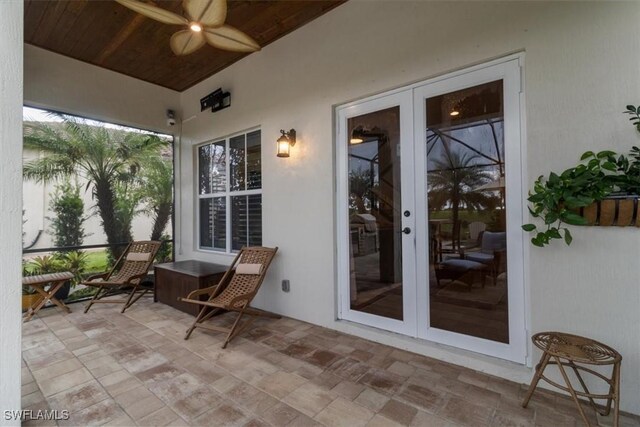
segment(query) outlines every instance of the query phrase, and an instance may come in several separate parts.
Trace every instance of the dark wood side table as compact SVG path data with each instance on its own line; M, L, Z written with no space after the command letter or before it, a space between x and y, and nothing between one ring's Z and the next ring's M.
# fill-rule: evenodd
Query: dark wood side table
M192 291L215 285L220 281L227 270L228 266L193 260L175 262L159 264L154 267L155 282L154 301L166 304L186 313L196 316L199 312L201 307L196 304L190 304L178 300L179 297L185 297Z

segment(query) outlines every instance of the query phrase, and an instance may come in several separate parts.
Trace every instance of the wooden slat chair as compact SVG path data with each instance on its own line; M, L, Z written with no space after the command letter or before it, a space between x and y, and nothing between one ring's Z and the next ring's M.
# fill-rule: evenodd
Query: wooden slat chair
M93 304L100 303L112 303L125 304L121 311L123 313L140 298L154 289L141 285L141 281L147 274L161 245L161 241L136 241L129 244L124 252L110 271L90 277L81 284L98 288L97 292L87 305L84 312L87 313ZM114 299L105 300L103 298L124 292L129 292L128 299Z
M269 266L278 249L279 248L253 247L243 247L223 277L217 285L191 292L186 298L179 298L182 301L202 306L199 314L190 328L186 331L185 340L187 340L196 327L228 334L222 347L224 349L233 338L248 328L253 321L253 317L239 327L240 319L246 314L253 316L261 316L275 318L281 318L279 316L249 307L251 302L257 293L263 281ZM207 320L222 310L237 312L237 317L230 328L202 324ZM207 300L198 299L204 295L208 296Z

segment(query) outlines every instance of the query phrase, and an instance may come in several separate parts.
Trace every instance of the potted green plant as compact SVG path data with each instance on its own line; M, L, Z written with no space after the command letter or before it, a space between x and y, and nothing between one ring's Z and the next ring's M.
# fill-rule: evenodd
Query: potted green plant
M572 235L566 225L593 225L599 223L603 225L612 225L616 220L615 215L620 213L618 225L631 225L633 214L633 201L640 193L640 148L633 146L628 155L619 155L613 151L606 150L596 153L588 151L581 156L579 164L560 173L551 172L548 177L539 176L528 199L531 204L528 209L534 218L540 218L545 225L540 228L532 223L521 226L525 231L535 233L531 241L536 246L543 247L555 239L563 239L568 246L572 243ZM640 133L640 106L628 105L625 113L631 115L630 120ZM601 216L595 217L599 211Z
M35 301L38 297L38 295L34 289L27 285L22 285L22 310L25 311L32 306ZM22 272L23 278L34 274L31 267L28 262L23 259L22 264Z

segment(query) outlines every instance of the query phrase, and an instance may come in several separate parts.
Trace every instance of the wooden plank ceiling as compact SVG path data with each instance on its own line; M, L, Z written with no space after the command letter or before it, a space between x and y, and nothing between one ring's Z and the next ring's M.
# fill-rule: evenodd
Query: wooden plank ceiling
M181 30L180 26L163 24L144 17L110 0L25 0L25 42L57 53L181 92L248 55L244 53L223 51L207 45L192 54L184 56L175 56L169 46L169 39L174 32ZM251 36L263 47L318 17L347 0L336 0L269 1L261 0L236 1L228 1L228 12L226 22ZM181 0L156 0L153 4L179 14L183 13Z

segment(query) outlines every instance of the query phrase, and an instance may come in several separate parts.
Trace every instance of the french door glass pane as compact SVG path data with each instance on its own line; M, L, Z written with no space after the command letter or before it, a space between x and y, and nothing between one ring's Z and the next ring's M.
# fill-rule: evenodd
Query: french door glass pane
M224 141L205 145L198 148L199 186L199 194L207 194L226 191L226 170L225 147Z
M230 191L241 191L245 189L245 134L231 138L229 141L229 152L230 174Z
M248 190L261 188L261 134L259 130L247 134L246 148L247 152L246 158L247 166L247 188Z
M499 80L426 99L426 132L428 212L430 322L431 327L505 343L509 342L507 294L506 231L503 82Z
M348 137L349 207L350 241L350 309L399 320L403 320L402 277L402 262L400 144L400 107L393 107L348 119Z

